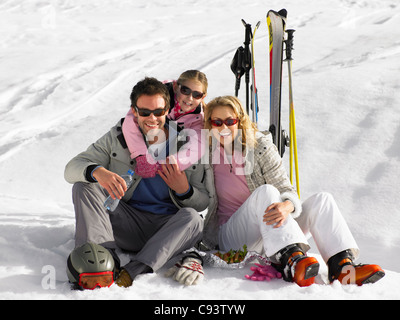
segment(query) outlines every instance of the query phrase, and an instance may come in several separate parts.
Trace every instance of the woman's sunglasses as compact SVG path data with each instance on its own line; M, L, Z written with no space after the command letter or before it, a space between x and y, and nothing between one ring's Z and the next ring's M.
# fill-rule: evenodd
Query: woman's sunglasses
M210 118L210 123L214 126L219 127L223 125L221 124L225 124L227 126L232 126L238 123L238 122L240 120L236 119L217 120L211 120Z
M148 109L141 109L136 106L135 108L140 117L147 117L151 115L152 114L154 114L155 117L159 117L164 115L167 111L167 108L161 109L150 110Z
M195 99L201 99L204 95L204 93L198 91L194 91L187 87L183 85L179 84L181 94L186 95L193 95L191 96Z

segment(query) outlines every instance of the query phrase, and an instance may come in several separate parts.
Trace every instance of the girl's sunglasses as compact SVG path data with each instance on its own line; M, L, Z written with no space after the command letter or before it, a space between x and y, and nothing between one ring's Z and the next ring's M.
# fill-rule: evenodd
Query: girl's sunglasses
M210 118L210 123L214 126L219 127L223 125L221 124L225 124L227 126L232 126L238 123L238 122L240 120L236 119L217 120L211 120Z
M135 108L140 117L147 117L151 115L152 114L154 114L155 117L159 117L164 115L166 113L167 109L168 108L162 109L157 109L153 110L145 109L141 109L136 106Z
M204 95L204 93L198 91L194 91L187 87L183 85L179 84L181 94L186 95L193 95L191 96L195 99L201 99Z

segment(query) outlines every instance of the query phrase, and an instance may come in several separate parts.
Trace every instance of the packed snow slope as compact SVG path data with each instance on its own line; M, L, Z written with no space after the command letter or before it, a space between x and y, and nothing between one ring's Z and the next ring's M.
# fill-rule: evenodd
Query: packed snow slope
M0 299L336 299L400 299L400 216L399 212L400 188L400 81L400 3L396 0L289 0L285 1L205 0L147 1L109 0L84 2L77 0L0 0ZM304 289L280 280L256 283L243 279L250 269L228 270L205 267L206 281L195 287L185 288L159 274L150 274L139 277L130 289L112 288L80 292L70 291L65 272L66 259L74 244L74 213L71 200L71 186L64 181L63 173L66 162L102 135L128 112L130 91L133 85L145 76L154 76L162 80L175 78L186 69L199 69L207 74L209 81L208 100L219 95L234 94L234 76L230 69L230 63L236 50L244 42L244 29L241 19L253 25L262 21L255 40L256 69L260 108L259 127L267 130L269 122L269 79L267 10L288 9L288 28L296 29L294 43L293 80L300 168L301 198L305 199L316 192L325 191L332 193L361 248L360 262L378 263L387 271L386 277L376 284L360 287L323 284L327 269L322 265L319 284ZM283 76L283 126L288 129L287 72L285 66ZM245 87L243 78L239 97L244 100ZM311 252L321 259L314 245Z

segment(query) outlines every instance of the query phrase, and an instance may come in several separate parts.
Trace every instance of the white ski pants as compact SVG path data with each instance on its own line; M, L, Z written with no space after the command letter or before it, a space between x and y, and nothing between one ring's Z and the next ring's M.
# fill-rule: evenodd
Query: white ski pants
M328 193L319 193L312 196L303 202L301 216L295 219L290 214L282 227L274 228L270 225L266 225L263 221L265 210L270 204L282 201L278 190L271 185L264 185L257 188L225 224L220 227L219 236L219 245L221 250L227 251L231 249L238 250L246 244L249 250L253 250L262 253L263 249L266 255L275 262L274 256L279 251L290 244L299 243L306 252L310 247L306 238L312 236L324 261L327 262L330 257L346 249L351 249L357 258L359 249L333 197Z

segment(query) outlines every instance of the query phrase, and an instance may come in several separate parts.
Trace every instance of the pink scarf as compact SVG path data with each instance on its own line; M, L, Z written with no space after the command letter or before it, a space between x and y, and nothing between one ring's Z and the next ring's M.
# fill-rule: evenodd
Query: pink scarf
M196 108L196 107L193 109L189 111L185 112L183 112L181 107L178 101L177 102L176 93L174 96L174 101L175 105L173 109L171 110L171 114L173 118L173 120L176 120L182 116L186 114L192 113Z

